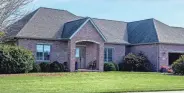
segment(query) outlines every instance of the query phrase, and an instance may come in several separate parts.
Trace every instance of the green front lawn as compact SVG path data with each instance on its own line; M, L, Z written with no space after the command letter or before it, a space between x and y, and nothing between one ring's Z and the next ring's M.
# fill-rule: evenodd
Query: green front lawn
M53 74L45 73L31 74L11 75L0 75L0 93L65 93L73 92L71 93L92 92L119 92L136 91L140 91L171 90L184 90L184 77L180 76L162 75L164 74L156 73L145 73L125 72L105 72L101 73L97 72L84 72L82 73L79 72L75 73L57 73Z

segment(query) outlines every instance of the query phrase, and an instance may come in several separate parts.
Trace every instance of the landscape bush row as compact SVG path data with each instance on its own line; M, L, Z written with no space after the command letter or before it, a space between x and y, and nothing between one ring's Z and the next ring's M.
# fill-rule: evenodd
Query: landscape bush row
M35 63L34 57L31 51L28 50L21 47L16 46L4 45L0 45L0 74L13 74L20 73L37 72L61 72L66 71L66 67L64 70L64 65L60 63L55 61L56 62L49 63L45 62L38 64Z
M110 62L104 64L104 71L137 71L141 72L139 71L146 72L153 71L153 67L154 67L149 61L146 56L142 53L136 54L130 53L123 58L123 62L122 62L117 65L116 63ZM179 59L174 62L173 63L171 67L172 68L161 67L162 72L167 72L172 73L178 75L184 75L184 55L181 55ZM162 69L165 68L165 71Z
M33 70L30 71L33 72L67 72L67 70L65 69L63 64L56 61L51 63L45 62L43 62L39 64L34 63L33 66Z
M0 45L0 73L3 74L9 74L20 73L37 72L62 72L67 70L65 68L64 70L64 65L56 61L51 63L44 62L39 64L36 64L34 61L34 57L31 51L28 50L21 47L16 46L4 45ZM149 71L147 67L147 65L149 62L146 57L142 54L137 55L131 53L124 57L123 63L122 61L120 64L112 63L114 62L109 62L104 64L104 70L107 71Z
M153 71L153 66L149 61L146 56L142 53L136 54L130 53L123 58L123 62L122 62L118 64L111 62L105 63L104 66L104 71L140 71L144 72Z
M65 67L68 67L60 63L55 61L56 62L49 63L45 62L38 64L35 63L34 57L31 51L28 50L21 47L16 46L4 45L0 45L0 74L12 74L19 73L38 72L59 72L68 71L68 68ZM142 53L136 54L130 53L124 57L122 62L118 64L117 64L113 62L108 62L104 63L104 71L142 71L144 72L153 71L153 66L149 61L146 56ZM175 74L184 75L184 55L181 56L181 57L172 64L173 73Z

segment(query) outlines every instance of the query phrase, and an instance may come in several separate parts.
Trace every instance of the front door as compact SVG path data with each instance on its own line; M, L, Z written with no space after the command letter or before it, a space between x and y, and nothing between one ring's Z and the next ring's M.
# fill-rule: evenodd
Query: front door
M85 53L86 49L85 46L77 46L76 49L76 56L75 54L76 58L76 59L78 66L79 69L85 69L85 57L86 53L85 55L86 51Z

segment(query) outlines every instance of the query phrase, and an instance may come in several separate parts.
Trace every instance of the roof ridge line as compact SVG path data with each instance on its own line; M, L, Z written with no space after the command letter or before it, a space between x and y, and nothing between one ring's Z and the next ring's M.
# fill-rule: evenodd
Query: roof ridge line
M145 19L133 21L128 22L126 23L131 23L143 21L150 20L157 20L154 18L147 18L149 19Z
M74 15L76 16L78 16L69 11L64 9L58 9L54 8L42 7L37 8L40 9L48 9L58 11L64 11Z
M155 19L152 20L153 24L153 28L154 27L157 38L158 42L160 42L160 41L157 30L157 26L155 21L158 21Z
M68 10L60 9L52 8L44 7L40 7L37 9L47 9L60 11L66 11Z
M93 18L89 17L92 19L103 20L110 21L121 22L128 23L128 22L117 20L109 19L97 18Z
M85 19L87 20L89 18L86 17L84 18L82 18L74 20L64 23L65 24L69 23L80 20Z

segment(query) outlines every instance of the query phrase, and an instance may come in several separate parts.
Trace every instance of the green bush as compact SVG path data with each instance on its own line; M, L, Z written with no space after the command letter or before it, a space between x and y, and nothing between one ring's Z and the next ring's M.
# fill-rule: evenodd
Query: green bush
M109 63L104 63L104 71L117 71L115 64L111 62L107 62Z
M173 74L184 75L184 55L181 56L181 57L172 64L172 68L174 72L175 73Z
M43 62L39 64L41 69L41 72L49 72L50 70L50 64L47 62Z
M123 62L119 64L119 67L121 71L142 71L146 72L149 71L153 71L153 66L149 61L146 56L142 53L139 53L138 55L131 53L129 53L129 54L125 56Z
M32 52L23 48L15 46L5 45L0 45L0 73L5 74L9 74L22 73L26 73L32 70L33 68L34 58Z
M118 64L119 66L119 71L132 71L132 66L131 65L124 62L122 62Z
M40 72L41 70L40 65L35 63L33 65L33 69L29 72Z
M116 69L116 71L119 71L119 65L113 62L112 62L114 65Z
M64 67L63 64L60 63L56 61L54 61L54 62L50 64L50 72L63 72L64 71Z

